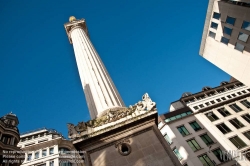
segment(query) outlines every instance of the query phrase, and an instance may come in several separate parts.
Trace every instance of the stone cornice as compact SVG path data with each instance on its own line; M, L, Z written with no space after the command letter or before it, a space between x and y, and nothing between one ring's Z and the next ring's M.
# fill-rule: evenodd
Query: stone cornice
M141 129L142 127L147 128L147 126L149 127L155 124L157 124L157 119L158 115L156 111L155 111L150 114L150 115L139 118L133 121L130 122L132 123L127 123L120 126L118 126L115 128L109 129L111 130L103 131L102 133L98 133L98 135L94 135L93 137L89 137L86 139L84 139L82 138L75 141L73 141L73 143L76 147L80 147L84 146L84 149L94 149L96 144L98 144L101 142L110 142L110 138L111 139L114 137L116 137L123 134L124 133L128 133L132 130Z

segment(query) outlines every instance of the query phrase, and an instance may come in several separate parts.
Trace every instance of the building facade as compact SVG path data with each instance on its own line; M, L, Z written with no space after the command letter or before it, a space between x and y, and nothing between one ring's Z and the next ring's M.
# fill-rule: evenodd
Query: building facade
M233 80L230 82L222 82L220 86L214 88L208 87L204 87L202 91L194 94L188 93L184 93L182 97L178 101L171 103L170 112L159 116L159 122L158 127L182 165L194 166L205 165L209 166L222 165L231 165L236 164L244 166L250 165L249 159L250 155L250 93L250 88L238 81Z
M206 17L199 54L204 58L212 63L227 73L243 83L248 86L250 86L250 73L249 75L250 67L250 41L249 37L250 33L250 0L209 0L209 2Z
M14 114L10 113L0 118L0 165L3 166L18 166L22 163L23 159L23 154L20 149L20 148L17 147L17 145L20 139L19 132L18 128L17 127L19 123L17 116Z
M18 142L18 147L20 147L25 153L25 158L23 164L22 162L22 166L84 166L84 162L79 154L74 147L72 143L68 140L64 139L62 135L56 131L43 128L44 129L40 129L24 133L19 137L21 138L19 144Z

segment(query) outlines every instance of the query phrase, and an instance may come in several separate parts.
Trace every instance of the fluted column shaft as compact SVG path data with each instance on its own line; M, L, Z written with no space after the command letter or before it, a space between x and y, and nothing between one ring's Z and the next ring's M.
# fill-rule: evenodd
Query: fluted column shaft
M81 81L83 87L91 117L93 119L101 115L103 111L104 111L110 108L119 107L124 107L124 104L117 90L106 69L104 65L96 51L93 46L89 38L81 27L76 27L71 30L70 34L72 41L74 49L77 64Z

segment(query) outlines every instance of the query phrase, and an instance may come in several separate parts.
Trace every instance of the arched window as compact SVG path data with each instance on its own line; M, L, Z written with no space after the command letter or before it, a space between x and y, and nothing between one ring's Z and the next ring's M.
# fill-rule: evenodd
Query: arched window
M12 136L11 135L3 134L1 140L4 144L6 144L10 145L11 144L11 140Z

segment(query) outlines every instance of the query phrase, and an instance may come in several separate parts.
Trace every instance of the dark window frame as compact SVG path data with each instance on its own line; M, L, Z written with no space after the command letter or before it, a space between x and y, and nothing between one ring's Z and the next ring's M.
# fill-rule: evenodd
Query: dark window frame
M215 143L211 137L206 133L201 135L200 136L200 137L207 146L208 146ZM209 139L210 139L210 140L209 141Z
M237 113L242 111L244 110L235 103L228 105L231 109Z
M240 149L245 147L248 145L238 136L234 136L228 139L230 140L232 144L234 144L236 148ZM234 140L237 144L237 145L231 140L234 139ZM244 143L241 145L239 144ZM241 146L236 146L239 145ZM236 140L237 139L239 140Z
M210 112L205 114L208 119L212 122L213 122L219 119L213 112ZM209 115L210 113L212 115L209 116ZM210 117L211 117L211 119L209 118Z
M219 130L224 134L226 134L232 132L232 130L224 123L219 123L221 124L217 124L216 126L218 129Z
M232 118L234 119L230 119L229 122L237 129L239 129L246 126L240 122L237 118Z
M226 21L227 24L234 26L236 20L237 19L233 17L227 16ZM230 23L230 21L233 21L233 23Z
M186 136L191 134L190 133L184 125L180 125L182 126L178 126L177 129L180 133L182 136ZM187 133L182 129L184 128L187 132ZM181 130L181 131L180 132L180 130Z
M189 146L194 152L199 150L202 149L201 147L198 143L194 138L187 140L187 143Z
M204 154L198 156L198 157L202 164L204 164L201 160L201 158L204 160L207 166L215 166L215 164L209 157L206 153ZM208 158L209 161L207 161Z
M231 36L233 29L228 27L224 26L223 31L223 33L229 35L227 36Z
M224 117L230 116L232 114L224 107L217 109L217 111Z
M220 20L221 14L216 12L213 12L213 14L212 18L219 20ZM218 16L218 17L217 18L217 16Z

